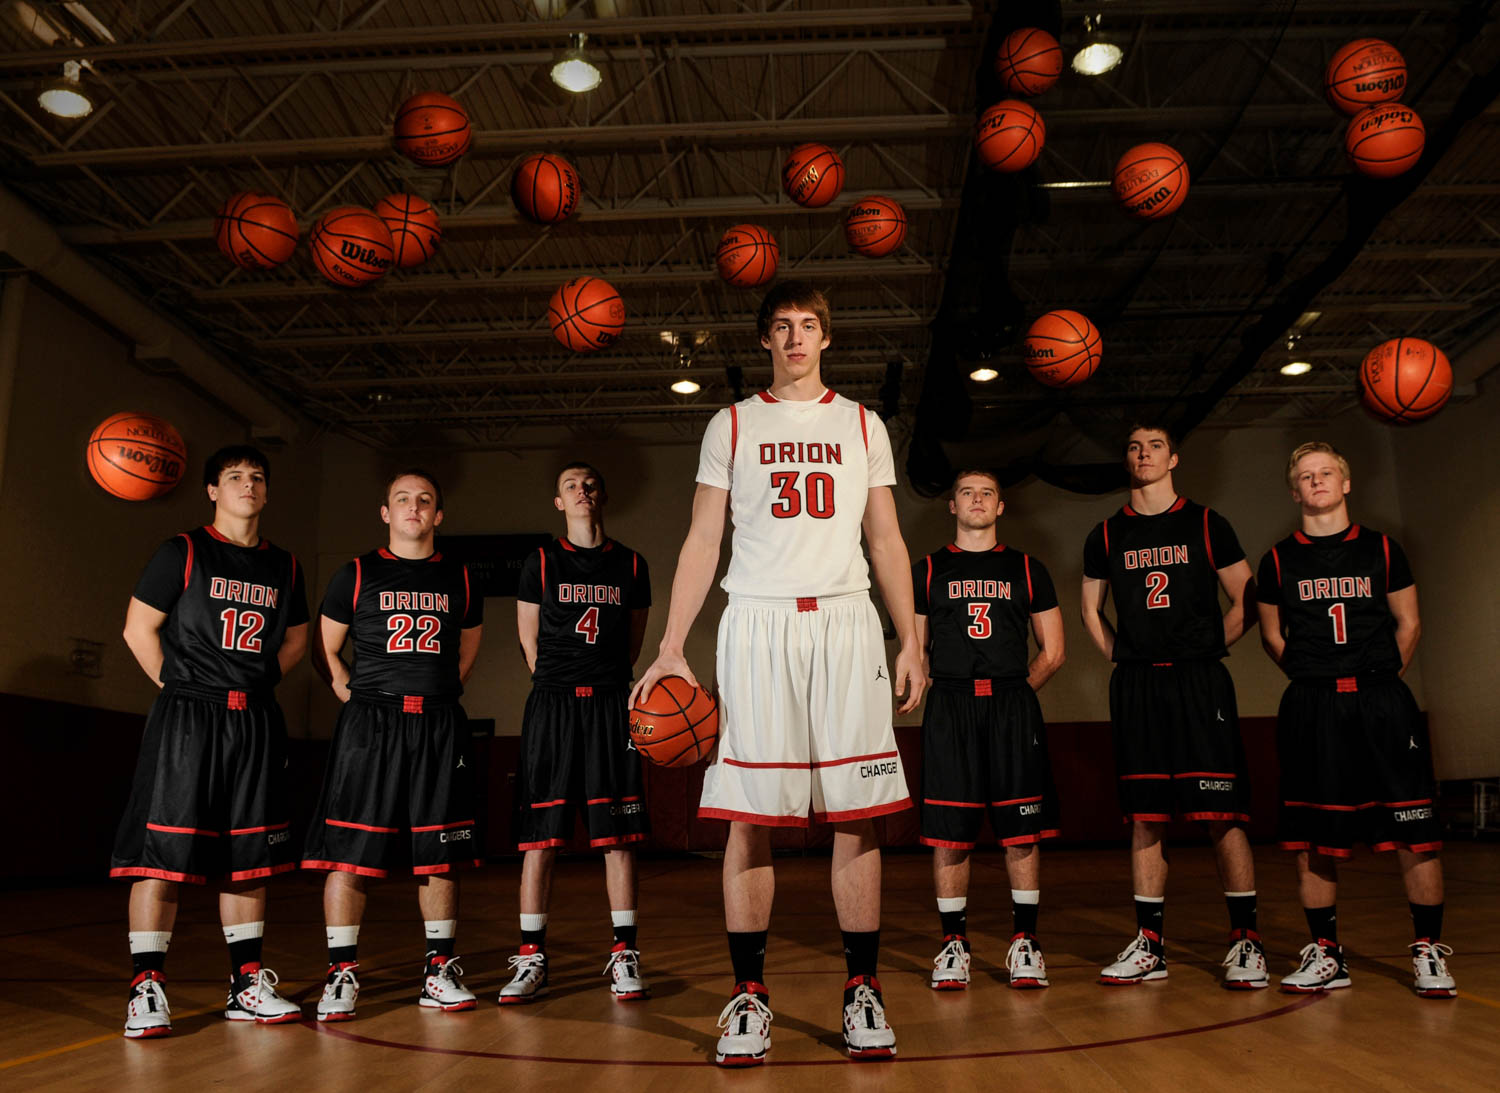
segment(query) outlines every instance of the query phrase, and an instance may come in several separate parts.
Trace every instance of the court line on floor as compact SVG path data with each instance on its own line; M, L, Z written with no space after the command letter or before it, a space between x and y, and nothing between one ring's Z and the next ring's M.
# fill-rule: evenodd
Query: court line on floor
M1150 1033L1112 1040L1038 1048L921 1056L898 1056L890 1061L896 1063L939 1062L1067 1053L1092 1050L1212 1032L1239 1027L1285 1015L1322 1001L1328 997L1325 992L1306 996L1267 1012L1204 1026ZM690 1060L655 1060L572 1058L483 1051L405 1043L364 1036L345 1029L305 1019L300 1024L316 1032L357 1043L415 1052L495 1060L570 1065L640 1067L702 1067L711 1065L706 1058ZM806 1066L847 1065L849 1060L840 1054L836 1058L788 1061L768 1060L766 1065L787 1067Z
M31 1055L0 1061L0 1071L83 1049L103 1043L123 1039L122 1033L116 1032L106 1034L39 1052ZM173 1014L173 1020L180 1021L223 1010L223 1004L207 1007Z
M1482 1004L1493 1008L1500 1009L1500 1001L1496 1001L1491 999L1479 996L1466 991L1460 990L1457 995L1457 997Z

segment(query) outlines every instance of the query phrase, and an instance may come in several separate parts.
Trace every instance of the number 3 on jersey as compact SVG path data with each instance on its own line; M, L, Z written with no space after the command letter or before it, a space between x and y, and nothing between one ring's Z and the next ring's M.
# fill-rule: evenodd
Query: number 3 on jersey
M988 613L990 605L988 602L970 602L967 607L972 620L967 632L970 637L977 639L984 639L989 637L992 631L990 618Z
M590 606L579 619L575 626L575 631L584 637L587 643L594 644L598 641L599 628L599 610L597 606Z

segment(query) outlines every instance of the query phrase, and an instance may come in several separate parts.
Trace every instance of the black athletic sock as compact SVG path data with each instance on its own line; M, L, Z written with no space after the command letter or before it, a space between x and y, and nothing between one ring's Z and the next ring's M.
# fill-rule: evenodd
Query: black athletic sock
M967 939L967 925L966 909L948 912L939 911L942 933L944 937L957 936Z
M541 929L532 931L522 929L521 934L521 945L535 945L539 951L545 952L547 930L545 924Z
M247 964L261 964L263 937L254 937L236 940L228 943L229 958L233 975L238 976Z
M1254 892L1242 895L1225 895L1230 920L1231 930L1235 932L1245 931L1250 932L1257 932L1257 900Z
M336 967L342 964L351 964L357 962L357 944L345 946L328 946L328 960L331 967Z
M1304 913L1311 934L1314 940L1325 940L1338 944L1337 928L1336 905L1320 908L1305 908Z
M1034 936L1037 929L1039 913L1039 903L1021 903L1013 902L1013 919L1014 933Z
M1152 931L1159 937L1164 938L1164 900L1144 900L1137 898L1134 903L1138 929Z
M862 932L842 931L842 936L848 976L854 978L865 976L875 977L879 953L880 931Z
M1408 903L1413 923L1414 935L1417 940L1427 940L1435 943L1439 941L1442 929L1444 903L1432 905Z
M154 971L163 974L166 957L165 951L135 953L131 954L133 973L133 978L138 976L147 971Z
M451 958L455 955L456 938L452 937L444 938L427 937L424 932L424 942L427 960L430 964L432 956L439 956L446 959Z
M765 958L768 930L741 932L727 932L727 936L735 983L763 983Z

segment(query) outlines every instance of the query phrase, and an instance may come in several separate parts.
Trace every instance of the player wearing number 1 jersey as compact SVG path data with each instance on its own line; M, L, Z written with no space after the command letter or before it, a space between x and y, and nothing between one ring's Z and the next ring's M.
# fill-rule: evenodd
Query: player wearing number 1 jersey
M474 1009L476 997L463 986L454 947L459 897L455 867L480 864L475 838L474 768L467 751L467 721L459 699L482 638L483 601L471 586L466 565L435 550L435 532L444 515L442 486L430 471L411 468L388 479L380 513L389 530L388 544L352 560L335 573L323 598L312 664L342 702L320 798L311 821L302 866L328 872L323 891L330 965L316 1016L321 1022L353 1019L358 995L357 946L369 880L408 868L418 879L418 902L424 923L424 971L419 1006L447 1011ZM354 647L353 670L339 657L347 639Z
M1268 986L1264 951L1257 931L1253 860L1243 824L1248 821L1249 788L1232 680L1220 660L1255 620L1251 569L1229 523L1219 514L1176 495L1171 472L1179 464L1175 443L1166 429L1136 426L1128 436L1124 460L1131 486L1129 504L1094 528L1085 544L1082 619L1098 649L1117 664L1109 686L1120 803L1132 826L1132 871L1138 932L1135 940L1100 975L1100 983L1117 986L1167 978L1162 932L1167 868L1163 827L1174 818L1207 823L1229 912L1232 946L1224 961L1226 988L1257 989ZM1109 593L1114 594L1116 621L1112 626L1102 612ZM1220 589L1229 603L1221 613Z
M162 688L148 715L131 794L116 835L110 875L131 879L129 942L134 967L124 1035L130 1038L162 1037L172 1032L163 969L176 915L179 883L218 882L220 916L230 955L232 989L223 1015L230 1020L281 1023L298 1020L299 1007L276 994L277 975L260 964L268 876L294 869L285 786L286 732L273 688L305 651L308 613L301 567L294 556L260 536L259 519L268 497L269 460L253 446L237 445L216 451L205 464L204 487L215 507L213 524L184 533L160 546L142 574L128 608L124 638L144 672Z
M582 811L591 846L604 849L606 887L611 910L613 945L604 970L616 1001L642 1000L648 992L638 965L634 845L648 833L640 758L629 738L627 697L634 663L641 648L651 600L649 571L644 557L605 535L604 510L607 498L603 476L588 463L570 463L558 475L553 506L565 516L566 534L530 555L524 563L517 596L518 637L534 684L523 715L516 797L518 842L524 854L520 898L521 946L510 962L515 976L499 995L501 1005L529 1003L547 990L546 921L556 852L573 835L575 810Z
M1415 582L1402 547L1384 533L1351 522L1346 506L1351 481L1348 462L1328 443L1311 441L1292 452L1286 480L1301 511L1301 528L1275 545L1262 560L1259 573L1262 644L1291 679L1278 710L1278 744L1281 773L1280 843L1297 852L1300 895L1313 940L1302 950L1300 967L1280 981L1284 992L1311 992L1351 985L1336 927L1337 862L1350 857L1355 841L1364 841L1375 851L1396 850L1404 880L1416 939L1411 947L1416 993L1425 998L1453 998L1458 991L1443 959L1452 951L1441 943L1444 891L1440 859L1441 831L1427 727L1402 676L1410 662L1421 630Z

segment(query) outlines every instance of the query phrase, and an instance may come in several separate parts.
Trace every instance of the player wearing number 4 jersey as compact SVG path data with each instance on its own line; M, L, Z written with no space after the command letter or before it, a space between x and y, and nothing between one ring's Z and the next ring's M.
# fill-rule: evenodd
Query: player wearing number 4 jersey
M466 566L435 549L435 532L444 517L442 486L431 472L415 468L394 474L387 482L380 513L389 530L388 545L354 559L335 574L323 599L312 664L342 702L322 791L310 826L302 866L328 872L323 891L330 965L316 1016L321 1022L353 1019L359 992L357 946L369 879L407 868L419 879L418 902L424 922L424 971L419 1006L447 1011L474 1009L476 997L463 986L455 949L458 900L457 866L479 864L480 851L475 842L474 767L467 754L468 726L458 699L476 658L482 635L483 600L472 590ZM339 655L347 639L355 652L352 672Z
M574 810L582 810L591 846L603 848L614 943L604 969L617 1002L646 997L637 946L635 857L631 845L645 839L648 831L640 759L629 737L626 697L652 600L646 559L605 535L604 510L607 498L603 476L588 463L570 463L558 475L553 506L565 516L566 534L526 558L520 579L517 606L519 640L534 684L523 714L520 765L517 775L517 828L524 857L520 892L521 946L510 962L515 974L498 998L502 1005L529 1003L547 990L546 927L551 878L558 848L566 844L574 830Z
M1164 428L1143 425L1129 432L1124 461L1131 485L1129 504L1093 529L1084 547L1083 621L1098 649L1117 664L1109 686L1120 803L1132 826L1132 869L1138 934L1099 978L1106 985L1133 984L1167 978L1163 931L1166 877L1164 824L1178 817L1207 823L1229 912L1232 945L1225 959L1224 987L1255 990L1268 985L1264 951L1257 931L1253 860L1243 824L1248 821L1249 790L1233 685L1220 659L1256 620L1250 567L1232 529L1221 515L1176 495L1171 472L1179 463L1174 439ZM1116 624L1111 625L1102 611L1111 591L1115 599ZM1229 605L1221 614L1219 593L1222 588Z
M213 524L183 533L160 547L143 572L129 605L123 637L143 670L162 690L149 712L130 798L115 839L111 876L131 878L129 942L134 969L124 1035L130 1038L156 1038L172 1032L163 971L182 882L204 884L212 876L220 886L219 909L230 956L231 988L223 1016L232 1020L282 1024L300 1018L299 1007L276 994L277 975L260 964L268 876L294 869L285 786L286 733L273 687L305 651L308 614L301 567L294 556L260 536L259 519L268 496L269 460L254 447L239 445L218 450L206 462L203 482L214 510Z
M909 564L890 489L896 478L884 423L861 406L823 387L820 356L830 343L827 299L807 284L787 281L766 295L757 320L761 346L771 354L772 387L715 415L702 444L690 530L679 557L667 627L657 659L637 683L633 703L666 674L697 681L683 654L684 642L714 579L727 513L734 514L732 555L724 585L730 600L719 626L717 660L722 709L719 742L704 777L699 817L729 821L723 879L727 930L736 986L721 1017L716 1062L727 1067L761 1064L771 1041L764 958L774 887L769 830L819 820L835 825L832 888L845 946L844 1040L855 1059L890 1058L896 1049L875 975L879 946L880 858L872 817L911 807L891 721L891 693L911 690L902 712L916 707L926 683L914 622ZM888 673L880 623L868 595L871 566L901 643L901 653ZM867 565L859 545L862 528L871 554Z
M1280 842L1297 853L1300 895L1313 940L1303 949L1301 967L1281 980L1283 991L1306 992L1349 987L1350 981L1336 929L1337 862L1351 857L1354 842L1363 841L1376 850L1397 850L1416 938L1411 947L1416 993L1428 998L1452 998L1458 991L1444 959L1452 951L1441 943L1444 891L1433 770L1426 725L1402 677L1421 634L1416 587L1404 551L1384 533L1349 522L1350 468L1345 458L1326 442L1299 445L1290 458L1286 480L1301 511L1301 528L1275 545L1260 562L1262 645L1291 679L1277 714L1281 776Z

